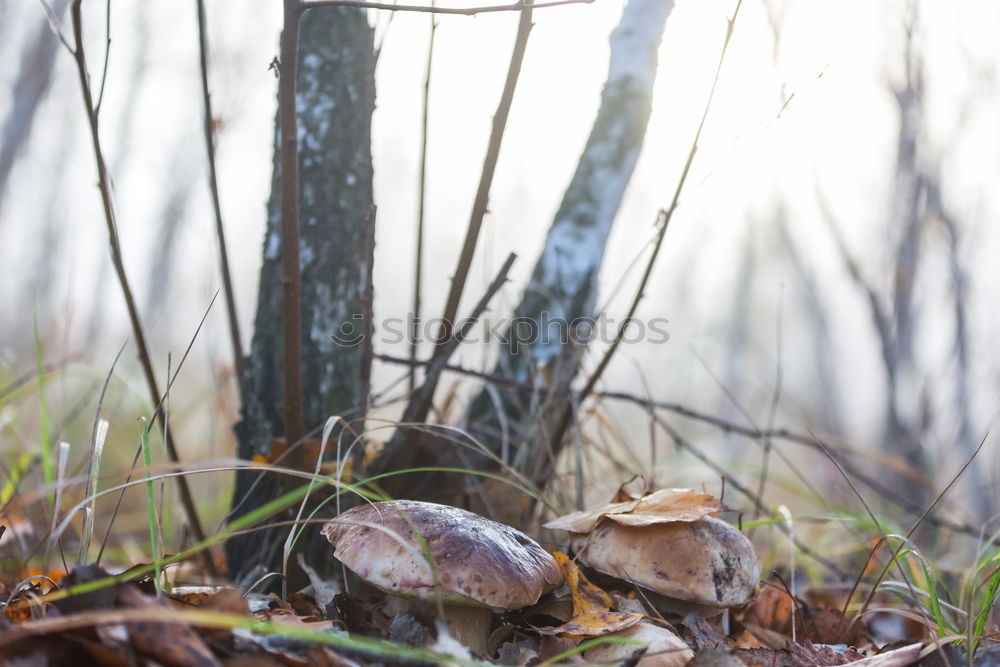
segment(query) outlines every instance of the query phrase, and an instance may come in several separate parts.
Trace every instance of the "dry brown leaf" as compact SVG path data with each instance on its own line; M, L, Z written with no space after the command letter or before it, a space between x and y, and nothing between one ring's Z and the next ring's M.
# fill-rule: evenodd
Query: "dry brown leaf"
M194 630L189 626L177 623L127 622L125 626L129 642L136 651L155 660L164 665L175 665L179 667L214 667L221 664ZM135 585L125 585L119 591L117 601L120 607L141 610L163 608L166 615L168 607L166 603L144 594Z
M209 598L225 590L232 590L231 587L221 586L222 585L212 586L193 585L189 586L175 586L170 593L169 597L176 602L187 607L200 607Z
M610 594L590 582L582 573L579 568L566 554L559 552L554 552L553 556L559 565L563 573L565 582L570 590L573 602L573 616L596 611L606 611L611 610L614 604Z
M740 648L760 648L765 647L775 649L783 649L788 639L784 634L749 623L743 622L744 631L743 634L749 634L759 642L760 646L752 644L736 643Z
M905 667L917 663L924 645L916 643L873 656L865 658L853 663L857 667Z
M729 646L743 648L774 648L765 643L745 628L738 633L726 639Z
M812 665L819 667L833 667L859 661L863 656L852 648L846 648L842 650L826 644L814 644L807 641L802 644L789 642L787 647L790 655L797 664Z
M8 604L5 608L6 617L9 622L17 624L32 620L32 608L30 600L25 597L19 597Z
M738 658L743 664L755 667L802 667L795 662L787 651L764 648L752 649L748 649L738 648L733 650L732 654Z
M705 619L697 613L692 612L687 615L680 624L687 629L685 635L691 645L698 651L705 650L725 649L727 645L725 640L717 630Z
M549 628L539 628L537 632L547 635L558 635L573 638L587 638L601 636L621 631L629 628L644 620L646 616L642 614L628 613L609 611L593 611L577 615L562 625Z
M614 602L610 594L590 582L568 556L560 552L554 552L554 557L562 570L566 584L570 590L573 602L573 615L570 620L559 626L539 630L542 634L578 637L595 637L627 629L646 618L642 613L625 613L613 611Z
M824 607L821 599L819 605L808 605L798 600L794 601L784 587L772 581L763 587L757 598L746 610L742 620L758 638L773 646L773 642L759 633L754 628L760 628L766 631L776 632L788 637L792 636L793 616L797 636L819 644L840 644L859 645L863 643L866 631L863 623L851 623L849 619L843 617L839 609Z
M550 660L556 656L575 648L580 642L580 640L553 636L542 636L539 646L538 656L541 661L545 662ZM582 664L585 662L580 654L577 653L564 660L563 663Z
M697 521L705 516L728 509L721 501L708 494L701 493L690 489L663 489L634 500L611 503L587 512L575 512L545 523L545 528L565 530L576 533L589 533L603 518L625 525L640 526L681 521L688 522Z
M277 609L266 612L266 618L280 625L308 630L320 630L334 627L333 621L324 620L320 620L313 617L302 617L290 611L281 609ZM261 613L256 615L261 618Z
M238 614L249 615L250 611L248 603L238 589L230 588L224 588L224 589L209 597L199 605L202 609L220 612L230 614Z

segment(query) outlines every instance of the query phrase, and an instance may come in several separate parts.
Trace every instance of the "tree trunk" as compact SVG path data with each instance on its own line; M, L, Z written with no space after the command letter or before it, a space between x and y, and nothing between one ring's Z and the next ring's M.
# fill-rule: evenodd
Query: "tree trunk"
M363 11L347 8L322 8L307 11L302 18L297 99L299 131L300 197L304 413L307 430L320 428L330 416L356 414L362 402L362 347L359 343L367 251L366 221L373 202L370 132L375 97L373 32ZM281 189L278 144L276 135L272 184L252 345L243 380L243 420L236 426L240 458L273 460L272 440L283 435L282 411L283 383L281 328ZM258 566L278 570L288 528L237 537L226 543L231 575L240 580ZM238 473L232 515L239 516L275 498L283 489L276 477L253 472ZM322 572L328 559L319 558L323 544L309 538L305 560Z
M668 0L630 0L610 39L611 58L599 110L577 169L564 197L500 351L495 373L538 388L534 391L488 387L472 402L467 417L469 430L507 463L527 474L536 469L545 453L550 427L545 415L560 415L587 342L586 330L572 327L574 321L595 316L597 279L611 228L639 156L651 111L651 101L657 66L657 55L666 20L674 4Z

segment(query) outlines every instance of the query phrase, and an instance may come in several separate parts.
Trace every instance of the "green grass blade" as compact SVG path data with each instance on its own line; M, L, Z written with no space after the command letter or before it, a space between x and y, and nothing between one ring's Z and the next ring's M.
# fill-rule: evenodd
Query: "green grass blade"
M946 625L937 593L937 585L928 568L922 559L917 559L922 570L930 602L930 610L937 624L938 628L939 637L947 636Z
M146 474L147 480L146 486L148 510L148 517L150 541L153 557L154 582L157 596L162 596L162 584L161 577L162 571L161 555L158 532L158 524L156 512L155 489L150 470L152 466L151 449L149 439L149 422L144 418L140 418L143 425L142 439L141 443L144 461L147 470Z
M995 604L1000 593L1000 567L990 577L986 592L979 606L979 610L975 617L974 632L972 639L972 644L969 648L970 655L975 653L979 640L983 635L986 625Z
M89 487L92 497L85 511L81 550L79 561L81 563L87 560L94 533L95 510L98 488L99 473L103 451L109 428L109 421L101 419L96 426L93 456L89 473Z
M27 452L21 452L18 456L17 460L11 470L8 478L4 483L0 492L0 504L5 505L12 500L25 475L28 471L37 461L38 457Z
M55 470L50 449L50 431L45 391L46 382L45 378L43 352L36 313L34 321L34 337L36 364L38 384L39 421L42 469L44 482L50 485L55 479ZM50 495L50 502L54 502L54 497Z

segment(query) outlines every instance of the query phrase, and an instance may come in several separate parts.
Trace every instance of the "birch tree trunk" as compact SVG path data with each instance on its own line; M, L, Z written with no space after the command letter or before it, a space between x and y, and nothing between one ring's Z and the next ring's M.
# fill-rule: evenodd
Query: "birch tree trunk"
M544 451L550 425L544 416L560 414L587 340L576 339L570 326L577 319L595 316L597 279L611 228L638 159L651 111L652 92L657 70L657 54L667 18L673 6L672 0L630 0L610 38L611 55L608 73L596 119L573 178L564 196L500 352L495 374L537 387L536 391L487 387L475 398L467 414L467 428L506 462L525 473L535 467Z
M366 222L373 200L370 135L375 96L373 32L363 11L349 8L321 8L307 11L302 18L297 99L299 136L303 359L304 413L307 430L319 427L332 415L348 415L362 404L362 345L343 344L351 326L360 331L361 298L366 284L367 245ZM236 425L240 458L273 460L272 441L283 434L282 406L283 382L281 330L281 174L276 121L274 168L252 345L243 380L243 420ZM227 542L231 574L238 579L260 565L271 569L280 563L282 545L288 529L254 533ZM239 516L269 501L284 490L273 476L243 471L237 477L232 516ZM309 558L319 543L311 540L305 559L318 567L330 559Z

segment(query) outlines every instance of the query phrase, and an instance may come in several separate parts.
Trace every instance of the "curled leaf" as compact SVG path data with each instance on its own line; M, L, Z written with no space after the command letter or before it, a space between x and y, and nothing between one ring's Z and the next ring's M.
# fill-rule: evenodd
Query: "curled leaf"
M579 568L566 554L559 552L553 554L563 573L564 579L570 590L572 596L574 617L582 614L599 611L607 611L612 609L614 603L611 597L607 592L590 582L582 573Z
M565 623L556 627L540 629L543 634L571 637L595 637L627 629L643 620L646 615L639 613L625 613L613 611L614 602L610 594L592 583L584 576L578 567L566 554L555 552L554 556L563 573L565 581L570 590L573 603L573 617Z
M625 630L643 621L647 617L642 614L607 611L594 611L575 616L564 624L550 628L539 628L540 634L555 635L571 638L585 638L601 636Z
M640 526L676 522L691 522L699 520L708 515L727 510L727 506L718 499L710 495L689 489L663 489L637 499L611 503L587 512L574 512L546 523L545 528L565 530L576 533L590 533L603 518L623 525Z

